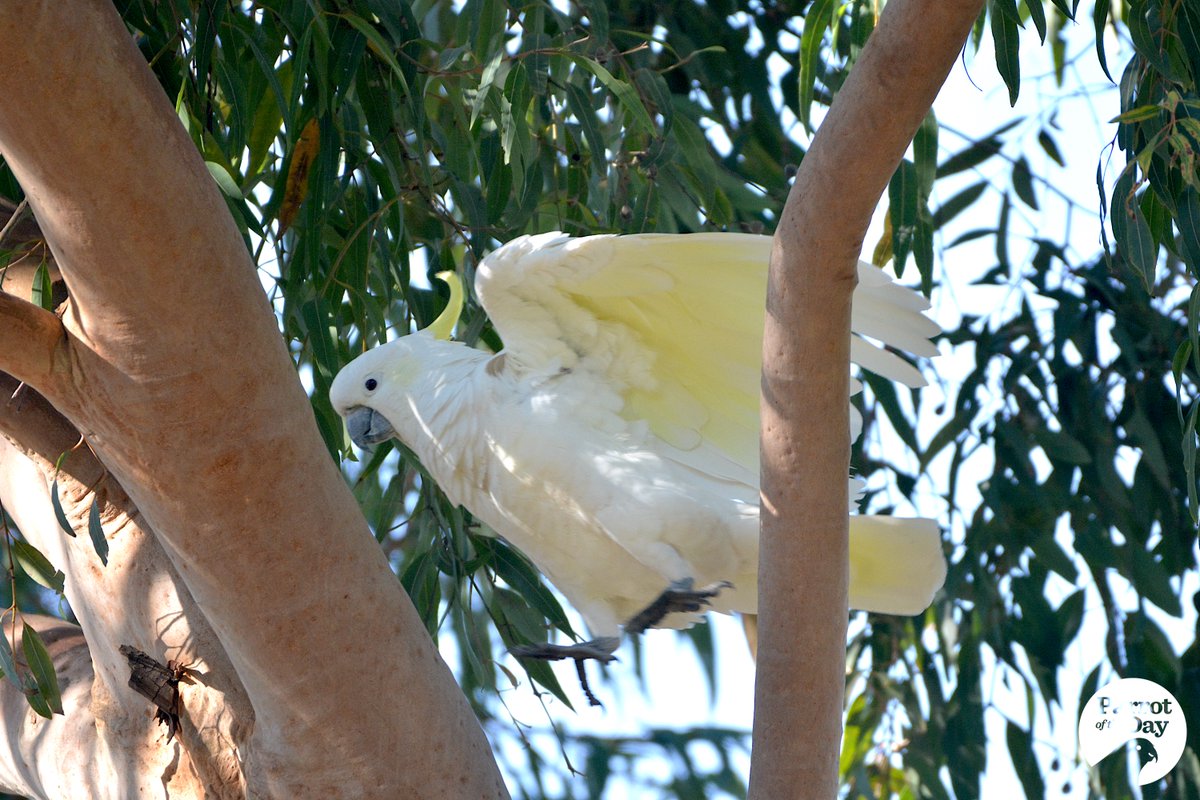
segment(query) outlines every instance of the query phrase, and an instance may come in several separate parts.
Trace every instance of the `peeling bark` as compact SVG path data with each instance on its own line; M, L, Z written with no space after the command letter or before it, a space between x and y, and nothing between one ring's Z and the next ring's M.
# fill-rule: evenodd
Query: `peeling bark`
M983 5L982 0L891 0L800 166L777 228L769 278L763 360L759 638L750 798L836 798L842 726L848 598L848 504L849 432L847 375L851 298L856 281L855 266L872 213L890 177L939 90Z

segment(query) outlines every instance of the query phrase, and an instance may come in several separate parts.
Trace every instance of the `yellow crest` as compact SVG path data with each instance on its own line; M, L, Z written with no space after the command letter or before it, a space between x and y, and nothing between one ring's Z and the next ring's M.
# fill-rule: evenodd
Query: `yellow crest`
M454 271L444 271L436 274L437 278L447 284L450 290L450 298L445 308L435 321L428 326L427 330L437 339L449 340L462 312L464 301L464 294L461 279Z

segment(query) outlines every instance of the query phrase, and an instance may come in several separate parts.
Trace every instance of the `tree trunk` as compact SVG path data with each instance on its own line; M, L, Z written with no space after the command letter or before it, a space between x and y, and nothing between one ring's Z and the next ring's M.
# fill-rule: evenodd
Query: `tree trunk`
M888 181L939 90L983 5L982 0L891 0L800 166L777 229L769 277L764 341L761 450L762 536L760 555L759 644L750 798L829 798L836 797L843 711L848 583L847 479L849 467L848 373L851 297L856 281L855 266L871 216Z
M27 461L28 485L42 481L71 427L81 432L96 461L75 452L67 458L69 480L59 481L69 515L81 530L94 497L102 500L112 561L105 569L85 543L47 530L39 539L62 568L96 668L94 679L82 645L61 653L71 679L72 717L39 725L47 730L33 746L45 770L79 746L89 746L91 776L130 775L127 786L109 789L81 770L71 786L13 782L13 789L41 796L131 796L194 768L193 794L283 797L498 797L506 794L482 731L383 557L322 440L248 253L213 180L108 0L41 1L0 4L0 152L27 194L71 294L61 319L10 295L0 294L0 368L37 390L61 415L56 443L37 445L41 424L15 421L3 431L14 443L4 457ZM197 683L184 688L182 747L150 732L149 703L123 685L128 673L115 649L126 642L159 659L195 663ZM5 721L18 725L20 696L0 694ZM100 740L96 736L137 723L138 735Z

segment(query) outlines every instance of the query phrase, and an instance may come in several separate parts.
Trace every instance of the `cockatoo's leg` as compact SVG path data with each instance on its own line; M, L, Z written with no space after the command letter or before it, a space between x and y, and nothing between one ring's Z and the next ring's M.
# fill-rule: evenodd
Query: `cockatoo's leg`
M627 634L639 634L661 622L669 614L678 612L691 613L699 612L709 604L710 599L718 595L722 589L732 588L733 584L728 581L722 581L700 589L694 589L694 579L686 578L674 582L643 610L626 622L624 629Z
M601 637L593 640L566 646L553 644L525 645L512 648L510 652L516 657L550 660L574 659L581 686L591 706L602 705L591 691L588 684L584 665L586 660L596 660L602 663L608 663L617 659L613 654L621 642L620 637Z
M613 654L621 642L620 637L602 637L572 645L539 644L522 645L511 648L510 653L520 658L535 658L545 660L560 660L570 658L577 661L588 660L596 660L602 663L608 663L617 659Z
M699 589L694 589L694 579L688 578L673 582L648 606L624 624L624 632L631 634L640 634L662 621L667 615L678 612L693 613L700 611L723 589L732 587L732 583L724 581ZM610 636L570 645L557 645L548 643L513 647L510 651L515 657L548 660L574 659L582 689L592 706L601 706L600 702L592 693L588 685L584 664L588 659L606 663L616 660L614 653L621 641L621 637Z

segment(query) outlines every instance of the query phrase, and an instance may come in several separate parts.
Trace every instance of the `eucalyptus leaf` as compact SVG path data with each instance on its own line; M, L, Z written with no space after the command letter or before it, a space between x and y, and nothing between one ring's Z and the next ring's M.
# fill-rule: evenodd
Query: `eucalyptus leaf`
M88 528L90 537L94 548L103 566L107 566L108 560L109 546L101 523L99 503L99 499L94 499L89 513Z
M65 577L63 573L57 570L41 552L23 540L13 540L12 545L12 554L25 573L39 584L60 594L63 592Z
M20 691L22 688L22 683L16 667L11 644L6 626L0 626L0 669L8 681Z
M22 649L31 674L36 682L38 696L53 714L63 714L62 700L54 664L39 633L27 623L23 623L22 636ZM41 716L49 717L44 708L40 708L32 702L31 703Z
M71 537L77 536L66 515L60 499L58 487L57 478L52 481L50 495L52 507L55 517L61 529Z

